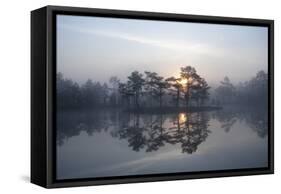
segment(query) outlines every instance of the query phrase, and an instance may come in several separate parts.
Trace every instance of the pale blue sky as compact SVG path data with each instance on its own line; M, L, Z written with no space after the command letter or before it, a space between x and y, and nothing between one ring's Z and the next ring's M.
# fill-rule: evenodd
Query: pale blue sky
M70 78L77 82L81 83L89 78L95 81L107 82L110 76L116 75L123 81L133 70L144 71L154 71L163 76L166 77L179 75L180 67L188 65L195 67L198 73L208 81L212 85L217 84L226 74L234 82L244 81L255 75L257 71L262 70L267 71L268 59L267 51L268 47L267 36L268 31L266 27L262 27L208 24L144 20L128 19L106 18L98 17L57 15L57 65L58 71L63 73L65 77Z

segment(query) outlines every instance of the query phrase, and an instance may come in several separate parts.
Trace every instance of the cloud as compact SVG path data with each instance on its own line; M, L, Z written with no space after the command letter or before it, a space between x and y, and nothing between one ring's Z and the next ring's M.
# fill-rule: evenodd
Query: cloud
M85 28L77 27L73 25L63 24L59 24L59 28L85 34L103 36L113 38L120 39L137 43L165 49L168 49L180 52L185 52L193 54L205 54L215 56L221 55L223 54L223 50L210 45L205 44L201 43L197 43L190 41L184 40L178 41L180 40L173 40L152 38L150 37L126 33L115 31L114 32L107 30L96 29L90 28Z

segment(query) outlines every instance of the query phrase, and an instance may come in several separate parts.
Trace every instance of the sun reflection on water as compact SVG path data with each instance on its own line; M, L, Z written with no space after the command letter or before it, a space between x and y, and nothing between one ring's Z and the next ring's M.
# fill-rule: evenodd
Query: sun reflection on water
M179 116L179 121L182 123L187 121L187 117L186 113L181 113L177 116Z

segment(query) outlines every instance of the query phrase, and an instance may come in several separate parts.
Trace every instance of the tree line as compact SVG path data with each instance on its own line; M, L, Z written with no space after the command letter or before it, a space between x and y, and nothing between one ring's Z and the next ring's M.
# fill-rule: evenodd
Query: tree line
M85 83L80 85L72 80L63 77L62 73L57 73L57 104L58 108L66 109L77 108L111 107L125 106L128 108L133 108L137 109L145 107L157 107L161 108L169 106L177 107L202 106L209 97L209 90L210 88L206 80L197 73L194 67L188 66L180 68L180 77L169 77L165 79L164 77L159 75L155 72L146 71L143 73L134 70L127 78L126 82L121 82L115 75L109 79L109 84L105 83L95 82L89 79Z
M234 85L227 76L221 81L219 86L213 90L212 96L210 96L210 87L205 79L199 75L194 67L187 66L180 69L180 73L178 77L173 76L166 78L154 72L146 71L142 73L138 71L134 71L122 82L118 77L114 76L109 79L108 83L93 82L90 78L84 84L79 84L70 79L63 77L62 73L57 73L57 107L61 109L93 108L112 107L124 107L128 109L155 108L162 108L171 107L175 108L184 107L204 107L208 101L208 105L221 106L228 104L255 106L262 106L267 105L268 99L268 74L263 71L259 71L254 77L247 81Z
M228 77L226 77L220 82L220 86L215 89L215 98L216 103L223 104L238 104L256 106L266 106L268 102L268 74L263 71L258 71L256 75L254 77L247 81L243 82L241 82L236 85L233 84Z

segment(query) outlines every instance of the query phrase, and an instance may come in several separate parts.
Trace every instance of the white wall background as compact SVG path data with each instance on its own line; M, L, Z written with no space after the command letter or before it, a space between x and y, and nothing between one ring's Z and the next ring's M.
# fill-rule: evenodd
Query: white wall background
M281 69L279 65L280 61L281 42L280 38L281 30L281 22L280 1L274 0L257 0L253 1L239 0L213 0L209 1L199 0L172 0L168 1L162 0L89 0L72 1L62 0L58 1L52 0L28 0L22 1L9 0L5 1L1 1L0 22L1 27L0 46L0 87L1 91L0 100L0 131L0 193L52 193L56 192L65 193L117 193L127 194L138 193L218 193L269 193L280 190L281 173L280 168L281 157L280 150L281 145L280 136L280 124L281 105L279 100L281 97L281 91L278 89L281 82ZM50 5L58 5L134 10L209 15L272 19L275 19L275 90L275 121L276 119L275 128L275 175L266 175L207 179L163 182L115 185L108 186L88 187L47 190L29 183L30 161L30 11L49 4Z

